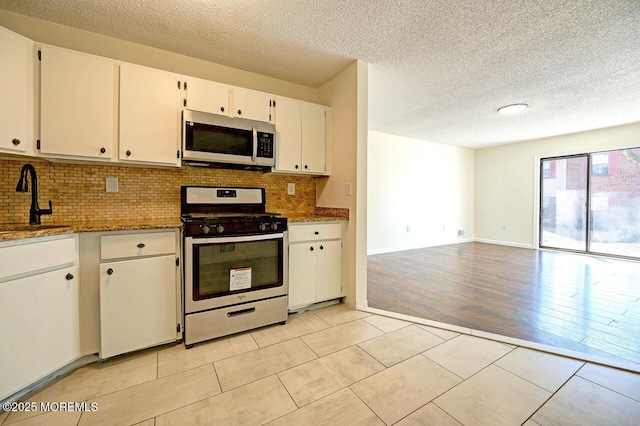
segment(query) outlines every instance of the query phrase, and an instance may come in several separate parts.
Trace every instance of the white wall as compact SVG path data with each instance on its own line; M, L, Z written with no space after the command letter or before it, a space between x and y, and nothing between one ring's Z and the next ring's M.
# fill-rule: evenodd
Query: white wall
M460 242L472 239L474 234L474 150L456 147L370 131L368 139L368 186L367 203L368 253L372 254ZM464 237L456 236L459 229L464 229Z
M362 188L358 171L359 165L359 151L362 145L366 147L366 129L363 142L360 122L364 122L366 127L366 94L367 82L366 63L355 62L319 89L319 102L332 106L331 149L331 177L317 179L317 206L326 207L349 208L350 218L343 247L343 281L346 285L346 303L352 306L356 306L356 259L358 246L366 244L366 236L357 235L358 223L366 213L366 206L361 208L357 202ZM346 195L345 186L349 182L351 186L351 195ZM357 238L364 238L364 243L360 242ZM360 115L364 109L365 116Z
M539 174L539 159L547 157L575 154L601 150L620 149L640 146L640 123L621 126L512 144L476 150L475 155L475 240L527 247L537 247L537 221ZM502 231L502 225L506 225L506 231Z

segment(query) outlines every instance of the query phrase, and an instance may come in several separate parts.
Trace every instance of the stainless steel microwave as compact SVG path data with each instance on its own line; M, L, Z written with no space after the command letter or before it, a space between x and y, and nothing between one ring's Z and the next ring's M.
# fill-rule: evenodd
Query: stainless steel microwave
M249 167L267 168L275 166L275 127L271 124L238 118L234 118L188 110L184 110L183 115L182 142L182 159L188 163L205 166L211 163L218 164L243 165Z

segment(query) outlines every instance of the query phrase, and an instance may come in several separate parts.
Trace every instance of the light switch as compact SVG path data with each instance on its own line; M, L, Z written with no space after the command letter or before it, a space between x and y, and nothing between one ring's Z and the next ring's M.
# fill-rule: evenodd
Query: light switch
M288 183L287 188L287 194L290 195L295 195L295 183Z
M351 182L347 182L345 185L345 196L351 196Z
M111 192L113 193L118 192L118 178L106 178L106 192Z

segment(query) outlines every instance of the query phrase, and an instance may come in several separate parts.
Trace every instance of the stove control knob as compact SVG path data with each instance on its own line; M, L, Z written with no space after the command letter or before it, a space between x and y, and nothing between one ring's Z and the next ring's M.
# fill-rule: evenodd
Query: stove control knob
M277 222L273 222L272 224L271 222L271 229L273 230L277 230L279 225L278 224Z
M219 224L216 228L217 233L220 234L224 232L224 226L220 225Z
M259 226L259 230L262 231L268 230L267 229L267 224L265 223L261 223Z
M208 225L204 224L205 225L201 225L201 229L203 234L208 234L210 231L210 227Z

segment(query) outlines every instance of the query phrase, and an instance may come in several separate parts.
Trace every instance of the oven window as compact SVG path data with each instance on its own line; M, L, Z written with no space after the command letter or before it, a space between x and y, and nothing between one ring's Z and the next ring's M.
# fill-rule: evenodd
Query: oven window
M253 132L249 130L235 129L212 125L198 123L186 126L187 137L186 140L186 149L194 151L212 153L251 156L253 153Z
M230 243L197 244L193 246L194 269L193 274L193 300L200 300L279 286L283 286L283 240L279 239Z

